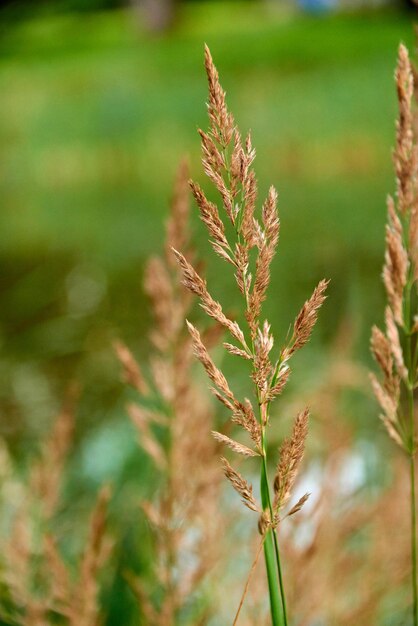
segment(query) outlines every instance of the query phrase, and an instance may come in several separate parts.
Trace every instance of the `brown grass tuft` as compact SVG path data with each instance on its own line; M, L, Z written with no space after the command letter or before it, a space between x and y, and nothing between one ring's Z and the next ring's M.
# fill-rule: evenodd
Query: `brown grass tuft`
M109 541L106 528L106 517L107 505L110 495L108 487L101 491L92 518L89 537L86 542L83 555L75 571L62 556L60 545L61 537L52 531L53 522L60 511L60 500L65 466L71 443L74 426L74 413L77 394L75 390L71 390L62 410L42 448L39 458L32 464L28 481L20 485L21 501L17 506L12 522L10 536L3 541L2 550L4 557L2 579L10 595L11 603L10 614L5 617L22 626L45 626L57 623L57 619L63 620L71 626L97 626L103 616L98 599L101 571L109 555Z

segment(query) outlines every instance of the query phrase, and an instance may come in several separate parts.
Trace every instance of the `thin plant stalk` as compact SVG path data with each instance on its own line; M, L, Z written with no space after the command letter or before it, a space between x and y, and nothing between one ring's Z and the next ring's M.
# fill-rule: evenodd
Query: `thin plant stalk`
M406 331L407 335L406 350L406 357L408 370L407 391L407 400L409 417L410 437L409 462L410 468L410 506L411 528L411 583L413 602L413 622L414 626L418 626L418 598L417 575L417 542L416 519L416 500L415 477L415 426L414 403L414 363L416 354L413 356L412 336L413 332L411 321L411 294L413 282L413 276L408 282L408 289L405 310L406 324L408 324Z
M415 459L414 455L411 455L410 460L410 470L411 492L411 547L412 569L412 578L413 610L413 622L414 626L418 626L418 601L417 578L417 547L416 524L416 504L415 481Z
M273 537L273 530L268 530L264 539L264 547L263 545L269 592L270 609L272 621L272 626L282 626L284 622L282 615L282 606L283 596L281 597L278 591L279 589L279 583L276 558Z
M269 529L266 534L264 542L264 551L269 590L271 613L273 626L287 626L286 603L280 557L276 533L274 529ZM271 516L273 512L271 501L267 469L266 453L264 449L263 459L261 467L261 497L262 505L264 510L269 509Z
M279 579L280 590L282 602L283 614L284 626L288 626L287 611L286 596L285 592L283 576L281 563L281 559L279 549L277 533L277 529L273 529L273 535L275 550L278 571Z

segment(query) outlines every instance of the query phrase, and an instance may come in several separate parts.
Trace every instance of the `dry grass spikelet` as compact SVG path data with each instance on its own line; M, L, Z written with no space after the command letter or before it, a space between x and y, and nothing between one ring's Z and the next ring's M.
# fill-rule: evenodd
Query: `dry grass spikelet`
M209 378L219 391L230 400L235 401L234 396L223 373L216 367L201 339L199 331L189 322L187 320L187 326L192 339L195 357L201 362L207 373Z
M114 348L123 367L123 373L125 382L135 388L141 393L147 393L147 386L140 368L129 349L121 341L114 341Z
M325 293L329 283L330 282L322 279L315 289L311 297L305 302L296 319L294 324L292 341L286 357L291 355L297 350L301 349L309 340L313 329L317 320L319 310L326 298Z
M209 88L208 112L211 123L211 129L216 139L221 146L226 147L231 140L234 129L234 121L233 117L228 111L226 103L225 93L220 85L218 72L213 62L209 48L205 45L205 65Z
M221 461L223 465L224 474L234 488L241 497L244 504L252 511L262 513L259 505L255 499L253 493L253 488L240 473L236 471L224 457L221 457Z
M216 431L212 431L214 438L221 443L226 445L235 452L244 456L251 457L258 456L258 452L238 442L223 434Z
M393 362L391 345L385 334L377 327L373 325L371 339L371 351L376 361L382 370L385 378L385 387L390 389L393 375Z
M267 290L270 282L270 267L277 247L279 236L280 223L277 212L277 193L274 187L270 187L269 193L262 209L262 217L264 230L260 231L258 238L255 233L253 235L257 242L257 247L259 251L256 262L254 285L249 298L249 303L247 311L247 319L254 339L257 332L259 319L261 311L261 306L266 297Z
M256 445L259 450L261 450L262 444L262 435L260 423L257 420L251 403L249 399L246 397L243 404L239 402L234 406L229 407L232 411L232 422L244 428L249 434L252 440Z
M415 179L417 164L417 153L413 137L413 126L412 99L414 86L413 81L413 76L408 51L402 43L399 47L398 60L395 76L397 90L399 113L396 128L396 145L394 155L394 159L397 182L397 195L399 212L404 215L408 212L415 202Z
M30 479L30 489L44 510L44 515L49 519L56 510L60 493L62 479L64 468L73 438L74 428L74 415L79 393L77 386L73 385L68 392L61 411L54 423L50 434L43 443L39 459L32 464Z
M299 413L295 420L291 437L282 443L279 454L279 460L274 480L274 502L273 507L276 514L278 514L280 510L286 503L290 497L293 486L304 454L306 437L308 433L309 408L306 408ZM292 509L293 513L297 512L306 500L304 496L301 502L300 500Z
M385 262L383 270L383 279L389 301L393 311L395 319L401 327L403 324L403 310L402 306L403 300L403 292L407 282L408 262L407 252L404 247L402 233L398 229L393 227L393 222L389 213L389 222L386 228L386 241Z
M399 377L406 381L408 377L408 371L405 365L403 353L398 330L392 309L390 307L386 307L385 313L386 329L386 335L394 360L396 366L396 370ZM382 369L386 369L386 365L383 365ZM388 363L390 360L388 357Z
M232 337L236 339L247 351L249 350L244 337L244 334L238 324L230 319L225 315L219 302L213 299L209 293L206 286L206 282L201 278L197 272L181 253L174 249L173 251L177 258L180 266L183 272L183 285L193 293L200 297L203 310L212 318L231 333Z
M185 249L189 244L190 233L189 232L189 223L190 203L188 187L186 183L189 175L189 167L186 159L183 159L179 165L174 186L174 190L171 202L172 211L171 211L166 224L165 259L168 265L175 269L176 264L172 254L172 247L179 249Z
M104 486L99 493L95 507L91 515L89 536L79 566L79 581L76 587L72 604L72 612L70 622L72 626L95 626L99 612L98 599L99 586L98 581L99 574L110 552L111 546L106 533L107 513L111 492L109 486Z

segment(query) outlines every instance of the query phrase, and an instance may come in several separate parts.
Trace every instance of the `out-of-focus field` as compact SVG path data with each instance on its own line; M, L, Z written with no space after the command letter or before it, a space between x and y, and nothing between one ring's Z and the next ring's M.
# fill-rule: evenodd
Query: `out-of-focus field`
M203 42L208 42L241 130L251 129L258 155L256 167L263 195L272 182L280 190L281 240L266 314L283 335L306 296L322 276L332 278L329 296L311 347L298 361L298 385L311 383L343 323L355 359L368 362L368 338L371 324L383 320L383 295L379 280L384 245L385 195L395 189L391 158L396 104L393 76L397 46L402 39L412 50L415 41L411 16L393 11L311 17L294 13L269 11L266 6L223 2L184 6L176 30L162 37L147 36L129 11L74 15L46 15L24 21L3 23L0 44L0 266L0 385L1 431L17 454L29 448L46 429L70 378L83 383L79 412L79 433L84 433L74 464L74 484L95 487L102 479L117 482L144 469L123 406L126 397L111 345L114 338L121 335L140 357L147 355L147 314L141 287L144 260L160 249L171 184L180 157L188 155L193 176L202 181L197 127L206 127L206 84L203 69ZM377 410L372 401L354 396L346 407L360 430L378 432ZM217 295L234 307L234 291L220 261L208 264L208 275ZM193 224L202 257L210 250L196 215Z
M243 129L251 128L258 153L257 168L262 191L272 182L279 188L283 238L275 267L274 294L267 312L286 328L308 288L323 274L333 279L329 303L322 319L321 336L329 339L343 316L352 315L361 330L360 352L366 353L365 340L371 321L379 317L381 293L378 277L382 260L385 194L394 188L390 153L394 135L395 98L393 76L398 41L413 44L413 26L410 17L393 12L313 18L268 12L261 6L222 3L185 6L178 30L160 39L144 35L128 12L43 17L4 26L0 46L0 128L1 256L2 270L0 310L2 351L1 397L3 408L30 419L38 429L40 417L55 403L52 382L60 371L82 377L90 389L88 419L93 422L115 398L110 340L116 332L144 347L145 316L140 288L142 261L159 248L173 173L181 156L188 153L194 175L200 178L198 127L205 126L206 83L202 68L202 47L205 40L211 47L229 95L229 103ZM215 277L221 293L225 285L223 271ZM6 422L1 426L12 433L19 424Z

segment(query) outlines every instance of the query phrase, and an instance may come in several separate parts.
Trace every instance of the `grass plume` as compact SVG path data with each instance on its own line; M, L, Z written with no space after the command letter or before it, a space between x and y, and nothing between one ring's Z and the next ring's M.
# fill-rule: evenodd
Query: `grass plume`
M267 429L270 418L270 404L281 394L289 376L289 358L309 340L317 318L318 311L324 300L327 281L320 282L297 316L290 339L273 358L274 339L269 322L261 319L262 304L266 298L271 278L271 264L279 241L280 223L277 210L277 191L271 186L259 213L256 208L257 182L252 166L255 156L250 134L243 140L232 115L227 108L225 93L220 84L219 77L208 48L205 47L205 64L209 89L208 108L209 128L207 132L200 130L203 158L203 169L219 193L222 209L208 199L199 185L191 181L191 188L215 253L231 266L242 300L247 329L243 330L237 322L226 315L220 303L212 297L205 281L182 252L174 249L183 277L184 286L199 297L203 310L230 334L235 343L225 342L224 347L229 353L245 360L249 365L255 403L246 398L242 401L235 396L225 376L212 360L198 330L189 322L188 327L193 342L195 354L202 364L212 384L215 396L230 410L232 421L247 431L251 440L251 447L215 433L215 438L243 457L258 457L260 470L261 502L255 500L252 486L227 460L223 459L224 473L247 507L259 515L259 529L263 538L273 626L287 624L286 599L276 530L290 497L293 484L303 456L309 411L305 409L296 419L292 437L281 447L272 493L267 468ZM307 494L291 507L287 514L293 514L300 510L306 500Z
M414 131L412 100L414 87L412 70L407 49L402 44L399 48L397 69L395 75L399 110L396 128L396 142L393 156L396 175L396 196L387 198L388 220L386 228L386 245L383 278L388 303L385 313L385 332L375 326L372 330L371 349L382 375L380 382L373 373L371 379L374 392L382 411L381 418L389 435L400 447L409 458L410 472L411 564L411 575L413 606L413 624L418 625L417 549L415 475L416 442L415 391L417 384L417 361L418 357L417 334L418 328L417 319L418 237L418 198L417 191L418 169L418 154Z
M143 579L129 574L130 584L138 599L141 610L148 626L173 626L187 622L186 614L192 607L201 625L206 623L212 610L201 601L196 603L197 593L203 592L205 583L218 558L219 533L218 496L220 481L217 470L217 443L209 436L215 418L192 374L194 364L192 340L183 324L192 304L190 293L181 286L179 269L171 250L172 246L181 247L185 252L184 264L194 257L189 240L189 205L188 168L184 161L179 168L167 227L164 256L150 258L146 269L144 286L151 303L153 322L150 338L153 348L149 361L150 375L147 380L128 348L118 341L116 349L123 367L124 377L139 393L140 400L128 408L132 420L137 429L140 445L153 461L156 472L155 484L160 484L150 500L142 503L142 508L155 534L156 555L153 575L155 588L159 590L160 599L155 601L155 593ZM194 348L199 351L214 382L226 396L230 395L226 382L204 348L199 334L194 339ZM205 340L210 344L217 341L219 329L215 326L205 331ZM204 294L204 281L200 279L198 290ZM215 319L220 320L222 316L218 313Z

